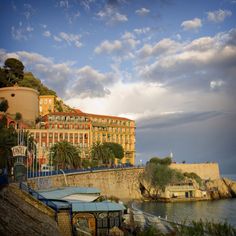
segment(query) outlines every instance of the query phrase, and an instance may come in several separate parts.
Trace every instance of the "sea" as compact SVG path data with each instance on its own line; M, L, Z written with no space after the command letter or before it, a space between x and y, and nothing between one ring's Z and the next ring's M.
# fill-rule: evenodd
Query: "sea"
M236 228L236 198L233 199L227 199L208 201L187 202L175 203L148 202L137 203L136 207L145 212L158 216L165 218L167 217L168 220L182 223L187 222L193 220L201 220L199 219L217 222L222 222L222 223L226 222L230 224ZM235 181L236 181L236 175L221 175Z

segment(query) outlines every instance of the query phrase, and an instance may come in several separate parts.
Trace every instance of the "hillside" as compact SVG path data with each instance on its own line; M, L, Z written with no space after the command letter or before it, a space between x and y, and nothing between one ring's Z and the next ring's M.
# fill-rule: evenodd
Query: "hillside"
M19 86L32 88L38 91L40 95L53 95L57 96L56 92L52 90L47 87L38 79L30 72L25 72L24 75L23 80L19 81L18 84Z
M39 95L55 95L57 98L57 94L54 90L50 89L42 83L40 79L38 79L30 72L25 72L24 75L23 80L19 81L18 84L19 86L32 88L38 91L39 93ZM73 110L70 106L66 105L62 100L58 99L56 99L55 106L56 111L63 112L67 112Z

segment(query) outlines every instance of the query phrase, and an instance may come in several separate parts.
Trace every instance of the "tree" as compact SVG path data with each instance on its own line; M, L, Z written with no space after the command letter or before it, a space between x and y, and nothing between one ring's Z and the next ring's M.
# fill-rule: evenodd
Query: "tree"
M115 158L119 159L121 160L124 156L124 150L122 146L123 145L121 145L117 143L107 142L103 144L105 148L106 147L109 148L113 153Z
M5 113L8 109L9 108L8 101L5 99L3 99L0 103L0 111L4 112Z
M58 166L64 169L68 169L72 168L76 169L81 166L81 161L80 152L78 148L74 146L70 143L66 141L64 141L56 143L51 147L50 152L51 153L52 153L53 164L56 166Z
M12 161L11 154L12 156L11 148L16 145L17 145L17 134L14 128L12 127L7 128L5 127L0 126L1 127L0 130L0 168L6 168L8 169L8 173L10 173L11 168L13 164ZM0 123L2 122L1 120Z
M162 159L158 158L152 158L147 164L144 171L142 178L148 183L149 183L150 187L154 187L156 190L157 195L159 191L164 191L166 186L172 184L178 184L183 182L185 178L183 174L180 172L176 170L170 168L166 163L168 159L162 162Z
M4 67L8 81L9 81L14 84L23 79L24 73L24 66L22 62L17 59L13 58L9 58L5 60Z
M22 80L24 75L24 66L22 62L17 59L13 58L8 58L4 63L4 67L2 68L0 68L0 87L3 87L12 86Z
M172 159L169 157L162 158L156 157L152 157L154 158L151 158L149 162L152 163L166 165L170 165L172 163Z
M105 165L111 164L114 159L114 154L112 150L107 146L104 145L104 144L97 142L99 143L94 143L91 150L91 156L92 160L96 160L98 163L98 165L106 164Z

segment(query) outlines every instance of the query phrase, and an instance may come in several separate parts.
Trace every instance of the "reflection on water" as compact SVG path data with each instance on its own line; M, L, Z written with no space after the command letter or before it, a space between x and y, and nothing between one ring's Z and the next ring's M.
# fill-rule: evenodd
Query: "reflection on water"
M215 223L220 221L224 222L225 220L232 225L236 226L236 199L225 199L227 200L204 201L194 202L172 203L147 202L137 204L138 208L144 211L154 215L163 217L167 216L169 220L174 220L180 222L190 220L197 220L202 219L213 220Z

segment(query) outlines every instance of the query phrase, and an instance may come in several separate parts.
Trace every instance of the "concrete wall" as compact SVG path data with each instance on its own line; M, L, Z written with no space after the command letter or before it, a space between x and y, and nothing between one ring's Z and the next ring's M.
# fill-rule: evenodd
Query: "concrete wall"
M5 99L8 101L9 109L8 107L7 113L12 114L16 114L16 112L20 112L22 115L23 120L25 120L30 121L34 123L39 114L38 105L38 91L35 90L30 88L14 86L15 87L8 87L0 88L0 99Z
M220 178L220 174L219 167L218 163L208 163L190 164L176 164L172 163L170 167L176 169L177 169L183 172L193 172L200 176L203 179L218 179Z

